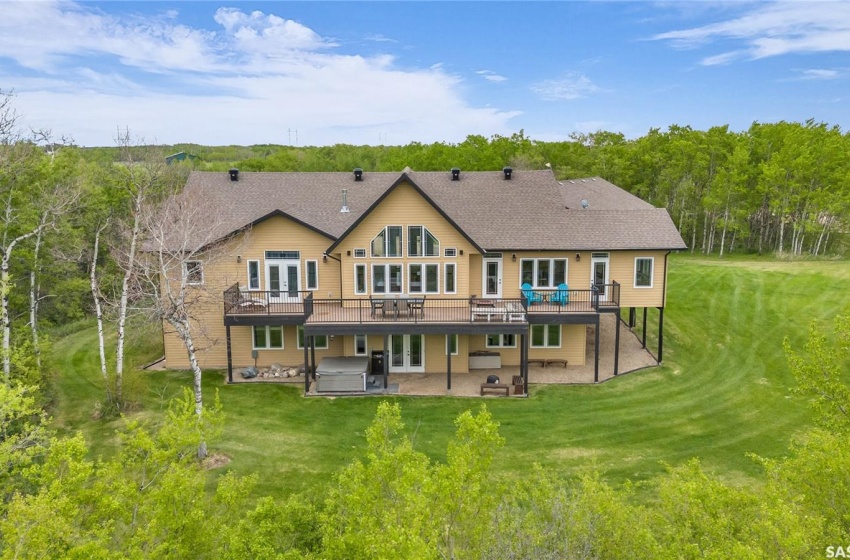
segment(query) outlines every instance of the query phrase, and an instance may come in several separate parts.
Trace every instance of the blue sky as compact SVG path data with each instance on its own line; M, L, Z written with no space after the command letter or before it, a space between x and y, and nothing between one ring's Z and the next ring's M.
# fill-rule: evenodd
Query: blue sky
M117 129L129 128L134 136L155 143L193 142L207 145L272 143L305 145L461 142L468 134L507 135L523 129L533 140L565 140L574 132L615 131L632 138L675 123L701 129L725 124L742 131L754 122L815 120L850 127L850 3L796 2L183 2L83 2L32 0L0 3L0 89L15 92L15 106L27 127L50 129L55 136L71 136L80 146L112 145Z

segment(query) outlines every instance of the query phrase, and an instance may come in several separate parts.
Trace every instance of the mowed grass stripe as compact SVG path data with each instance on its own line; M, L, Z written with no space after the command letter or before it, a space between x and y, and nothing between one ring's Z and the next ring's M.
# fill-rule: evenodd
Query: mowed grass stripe
M450 397L303 398L300 387L251 384L225 385L223 372L208 372L204 383L208 400L218 388L227 416L225 433L215 449L231 457L231 462L211 476L230 468L241 474L260 473L259 494L281 495L321 485L341 467L364 453L364 432L381 400L400 402L407 428L417 447L435 460L443 460L456 415L485 403L497 421L507 442L494 463L495 476L521 476L532 462L539 462L567 477L598 469L611 481L646 480L663 470L662 461L674 465L695 457L727 479L749 483L760 468L745 455L750 452L771 457L783 455L792 436L811 421L805 401L790 394L794 383L782 353L782 340L787 335L796 347L802 347L811 320L826 321L850 304L850 275L844 262L784 262L738 259L720 260L673 255L670 263L668 307L665 311L664 366L630 374L597 386L534 386L530 399L467 399ZM93 330L57 341L57 355L65 355L58 380L60 400L68 396L91 403L99 393ZM145 408L149 417L191 380L186 372L146 372ZM60 404L66 426L78 425L95 437L115 428L91 422L71 404ZM650 310L647 340L652 351L656 349L657 310ZM96 452L113 442L94 442ZM88 381L68 379L87 376Z

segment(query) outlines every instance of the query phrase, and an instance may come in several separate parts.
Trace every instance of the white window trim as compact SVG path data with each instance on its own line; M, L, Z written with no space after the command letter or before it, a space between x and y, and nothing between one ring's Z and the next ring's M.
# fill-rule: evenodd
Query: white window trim
M370 246L369 253L372 258L389 259L403 259L406 253L406 247L405 226L392 224L384 226L383 230L384 234L384 256L379 256L372 253L372 245L374 241L380 234L380 232L373 237ZM390 227L395 228L399 228L400 232L400 251L398 255L391 256L388 254L390 245L389 230Z
M318 260L309 259L305 261L305 286L308 291L317 291L319 288L319 273ZM315 267L315 281L316 283L314 287L309 286L309 263L313 263Z
M298 325L296 329L296 343L297 349L302 350L304 347L301 343L299 339L306 339L306 335L305 337L303 327L304 326ZM318 335L325 337L325 345L323 346L317 344L314 349L320 350L324 350L329 348L329 344L330 338L328 335Z
M407 292L413 294L440 294L440 268L438 263L428 263L414 262L412 263L408 263L408 279ZM422 267L422 271L421 275L422 279L422 290L414 292L409 284L413 275L410 270L412 266L418 266ZM436 291L429 291L426 289L427 283L427 275L425 271L427 267L432 267L436 269L437 278L436 279Z
M636 289L652 289L654 285L654 257L635 257L634 267L633 286ZM649 278L650 282L648 286L638 285L637 281L638 265L638 260L649 260L651 263Z
M260 261L255 259L247 260L246 268L247 276L247 289L250 291L257 291L261 290L262 284L262 271L260 267ZM251 288L251 263L256 263L257 269L257 279L258 283L256 288Z
M459 335L455 334L446 334L445 351L447 356L449 353L451 336L455 338L455 351L450 354L454 356L459 355Z
M356 334L354 337L354 356L369 356L368 337L366 334L360 335ZM357 349L358 347L357 342L357 338L362 336L364 339L364 353L358 353Z
M367 250L363 248L353 249L353 257L358 259L363 258L367 258ZM362 254L358 254L359 251Z
M405 281L405 272L403 263L386 263L381 262L377 263L370 263L370 276L368 286L369 284L370 293L383 296L404 293ZM385 292L375 292L373 283L374 279L374 266L384 267L385 288ZM389 291L391 283L389 267L397 266L400 267L401 274L401 278L399 283L401 290L397 292L393 292Z
M529 331L529 346L532 348L562 348L562 343L564 330L561 325L557 324L552 325L548 324L542 324L538 325L532 325ZM533 342L533 336L530 330L535 327L544 327L544 345L535 345ZM548 344L549 337L548 334L549 327L559 327L559 341L557 346Z
M365 295L369 293L369 281L370 277L368 272L368 268L366 263L358 263L354 265L354 274L353 281L354 293L358 295ZM362 291L358 291L357 280L357 275L358 267L362 267L364 271L364 285Z
M187 285L204 285L204 270L203 261L196 259L188 260L183 262L183 272L186 278ZM201 278L199 282L193 282L189 280L189 263L196 263L199 265Z
M444 277L443 275L444 283L448 275L447 271L449 267L454 267L454 290L450 291L447 289L445 285L442 286L445 294L456 294L458 281L457 272L458 268L456 263L444 263Z
M555 290L560 283L555 283L554 276L554 265L555 261L565 261L564 280L569 286L569 259L565 257L551 257L549 258L521 258L519 269L519 286L523 285L523 263L527 261L533 262L532 279L532 288L545 290L548 289ZM537 284L538 274L538 261L549 261L550 267L550 276L551 286L541 286Z
M285 345L284 334L284 330L282 326L265 326L267 346L261 347L256 346L255 333L255 329L259 326L253 326L251 331L252 335L252 350L280 350L284 349ZM281 329L281 347L270 347L270 328L277 328Z
M444 257L447 258L453 258L457 257L457 248L444 248Z
M494 335L485 335L485 348L517 348L517 335L513 335L514 339L514 343L511 345L505 345L504 340L505 334L499 334L495 336L499 336L500 344L498 345L493 345L489 344L489 337Z

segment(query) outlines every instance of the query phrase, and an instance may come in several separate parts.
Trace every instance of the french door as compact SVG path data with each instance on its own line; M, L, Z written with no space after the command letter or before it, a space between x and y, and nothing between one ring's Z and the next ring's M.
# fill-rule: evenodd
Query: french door
M489 258L485 256L483 260L483 280L482 293L484 298L502 298L502 258Z
M396 373L409 373L424 372L424 335L390 335L390 357L389 372Z
M276 260L266 260L266 285L269 292L269 302L279 302L298 301L300 296L299 294L300 278L300 261Z
M591 285L598 287L600 301L607 301L608 297L609 271L609 253L592 253L591 258Z

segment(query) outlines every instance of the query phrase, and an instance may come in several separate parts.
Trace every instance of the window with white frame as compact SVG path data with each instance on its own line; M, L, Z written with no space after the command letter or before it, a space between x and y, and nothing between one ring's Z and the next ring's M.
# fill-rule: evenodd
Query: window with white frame
M458 355L458 334L450 334L446 336L446 355Z
M318 290L318 260L307 260L305 264L306 264L306 274L307 278L306 285L307 290Z
M495 334L495 335L486 335L486 348L516 348L516 335L512 334Z
M356 264L354 267L354 288L356 294L367 294L366 264Z
M653 278L654 258L650 257L639 257L635 259L634 288L653 288Z
M353 254L355 259L356 258L366 258L366 249L360 248L358 249L354 249Z
M553 348L559 348L561 345L561 326L556 324L536 324L531 326L531 347L535 347L542 348L546 347Z
M203 266L201 261L195 260L184 261L184 273L188 284L195 285L203 284L204 280L203 273Z
M253 326L253 349L283 349L283 328L280 326Z
M444 292L447 294L453 294L457 292L456 281L456 263L446 263L444 271Z
M450 258L458 256L457 255L457 249L455 248L445 248L444 251L444 257Z
M248 276L248 290L260 290L260 260L247 260Z
M328 337L325 335L314 335L315 347L317 349L328 349ZM304 349L304 327L299 325L297 328L297 349Z
M387 226L381 230L371 242L371 257L402 257L402 226Z
M408 289L410 293L439 293L439 280L438 276L439 266L436 262L432 264L409 264Z
M354 356L366 356L368 351L367 340L367 335L362 334L354 335Z
M401 264L372 264L372 292L377 294L392 293L402 293L403 281L403 277L402 272L403 268Z
M567 259L521 259L520 268L521 273L520 284L528 283L535 288L556 288L559 284L567 282Z
M408 256L414 257L425 256L439 257L439 241L425 226L408 226Z

